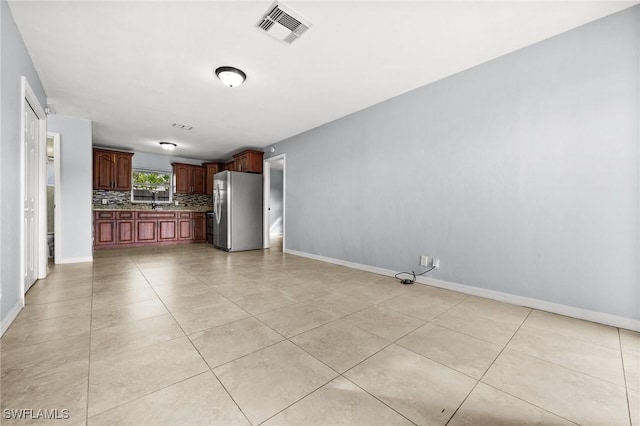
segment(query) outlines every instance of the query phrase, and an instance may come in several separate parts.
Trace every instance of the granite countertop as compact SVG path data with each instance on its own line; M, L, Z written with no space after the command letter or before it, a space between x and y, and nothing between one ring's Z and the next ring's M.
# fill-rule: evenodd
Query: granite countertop
M174 206L170 208L161 208L151 209L151 207L129 208L131 207L120 208L116 206L110 205L103 206L93 206L92 211L128 211L137 212L142 211L147 212L151 211L160 212L208 212L212 209L208 207L191 207L177 208Z

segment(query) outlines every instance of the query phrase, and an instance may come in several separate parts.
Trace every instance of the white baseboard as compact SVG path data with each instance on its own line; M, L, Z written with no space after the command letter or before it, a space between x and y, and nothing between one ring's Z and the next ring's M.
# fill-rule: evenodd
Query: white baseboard
M87 256L89 257L84 257L66 258L62 258L58 259L57 264L62 264L79 263L90 262L94 261L92 256Z
M0 328L0 337L3 335L18 315L22 309L24 305L22 299L19 299L10 310L5 318L2 320Z
M560 304L532 298L515 295L477 287L430 278L417 277L417 282L423 284L499 301L512 304L531 308L589 321L626 329L640 332L640 320L633 319L595 311ZM393 277L397 271L341 260L289 249L283 249L286 253L348 267L382 275Z

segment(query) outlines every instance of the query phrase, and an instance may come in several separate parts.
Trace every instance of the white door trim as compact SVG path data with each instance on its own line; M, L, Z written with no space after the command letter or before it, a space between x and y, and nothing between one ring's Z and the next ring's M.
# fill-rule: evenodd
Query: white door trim
M42 229L46 229L46 115L35 94L25 76L21 76L20 126L20 206L20 275L21 303L24 307L25 295L24 270L25 266L24 215L24 200L26 187L25 178L25 152L24 148L25 140L25 113L29 107L33 109L39 121L39 141L38 182L38 192L36 212L37 218L36 232L38 236L37 260L38 270L38 278L46 277L47 258L46 251L47 246L46 235L42 235ZM44 215L42 209L44 206Z
M263 206L264 210L263 217L263 236L264 248L270 248L270 221L269 216L270 184L270 170L271 162L282 160L283 162L283 172L282 219L282 227L283 231L282 236L282 247L284 253L286 233L285 231L286 221L286 154L282 154L271 157L264 160L263 169L264 195L264 201Z
M61 258L60 254L62 249L62 228L61 223L62 211L60 178L61 158L60 133L47 132L47 137L53 139L54 155L54 224L54 231L55 235L54 244L54 263L57 264L61 263Z

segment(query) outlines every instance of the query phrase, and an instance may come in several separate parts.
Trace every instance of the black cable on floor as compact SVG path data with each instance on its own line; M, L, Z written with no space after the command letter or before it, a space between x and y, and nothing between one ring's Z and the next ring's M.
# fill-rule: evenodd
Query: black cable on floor
M400 280L401 283L406 285L411 284L413 284L416 280L416 276L421 276L435 269L435 266L432 266L432 267L418 274L417 275L414 271L408 272L400 272L394 275L396 279ZM404 274L405 275L411 275L412 277L411 279L407 278L400 278L399 276Z

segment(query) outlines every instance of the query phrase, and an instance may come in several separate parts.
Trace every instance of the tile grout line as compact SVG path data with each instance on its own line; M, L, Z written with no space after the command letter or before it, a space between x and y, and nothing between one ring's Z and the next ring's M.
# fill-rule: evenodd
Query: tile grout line
M237 402L233 397L217 375L215 373L209 364L193 342L182 326L177 320L171 311L167 306L164 301L157 292L147 277L142 271L140 271L143 275L148 284L156 295L178 327L179 327L183 334L208 368L208 369L222 387L227 394L245 418L249 424L252 424L247 416ZM173 383L165 387L166 388L174 385L177 383ZM186 271L184 272L188 275L191 275Z
M625 384L624 386L628 413L630 425L632 421L631 414L631 405L628 385L626 379L626 375L624 357L622 345L622 341L621 332L620 328L617 328L618 333L619 350L620 348L620 355L622 366L623 379Z
M503 347L490 364L485 371L481 376L476 382L470 391L450 417L444 425L447 426L455 416L460 409L464 404L471 394L475 390L477 386L482 380L495 363L496 361L502 354L513 338L517 333L531 313L531 309L527 314L527 315L522 321L509 340Z
M85 424L88 424L89 420L90 389L91 377L91 364L92 342L92 338L93 332L92 328L93 312L93 293L95 277L94 272L95 263L92 266L91 294L90 308L89 323L89 339L87 375L87 390L86 403Z
M501 355L518 332L521 329L528 318L535 309L531 309L527 315L522 321L520 325L503 348L495 358L489 367L485 371L472 390L476 388L478 383L483 383L483 385L489 386L497 390L513 397L528 404L569 422L575 424L576 423L567 419L561 415L557 414L535 404L529 401L523 399L504 390L495 387L482 381L482 380ZM447 424L453 419L453 415L447 423ZM456 411L457 412L462 405L462 403ZM470 394L464 399L466 400Z

